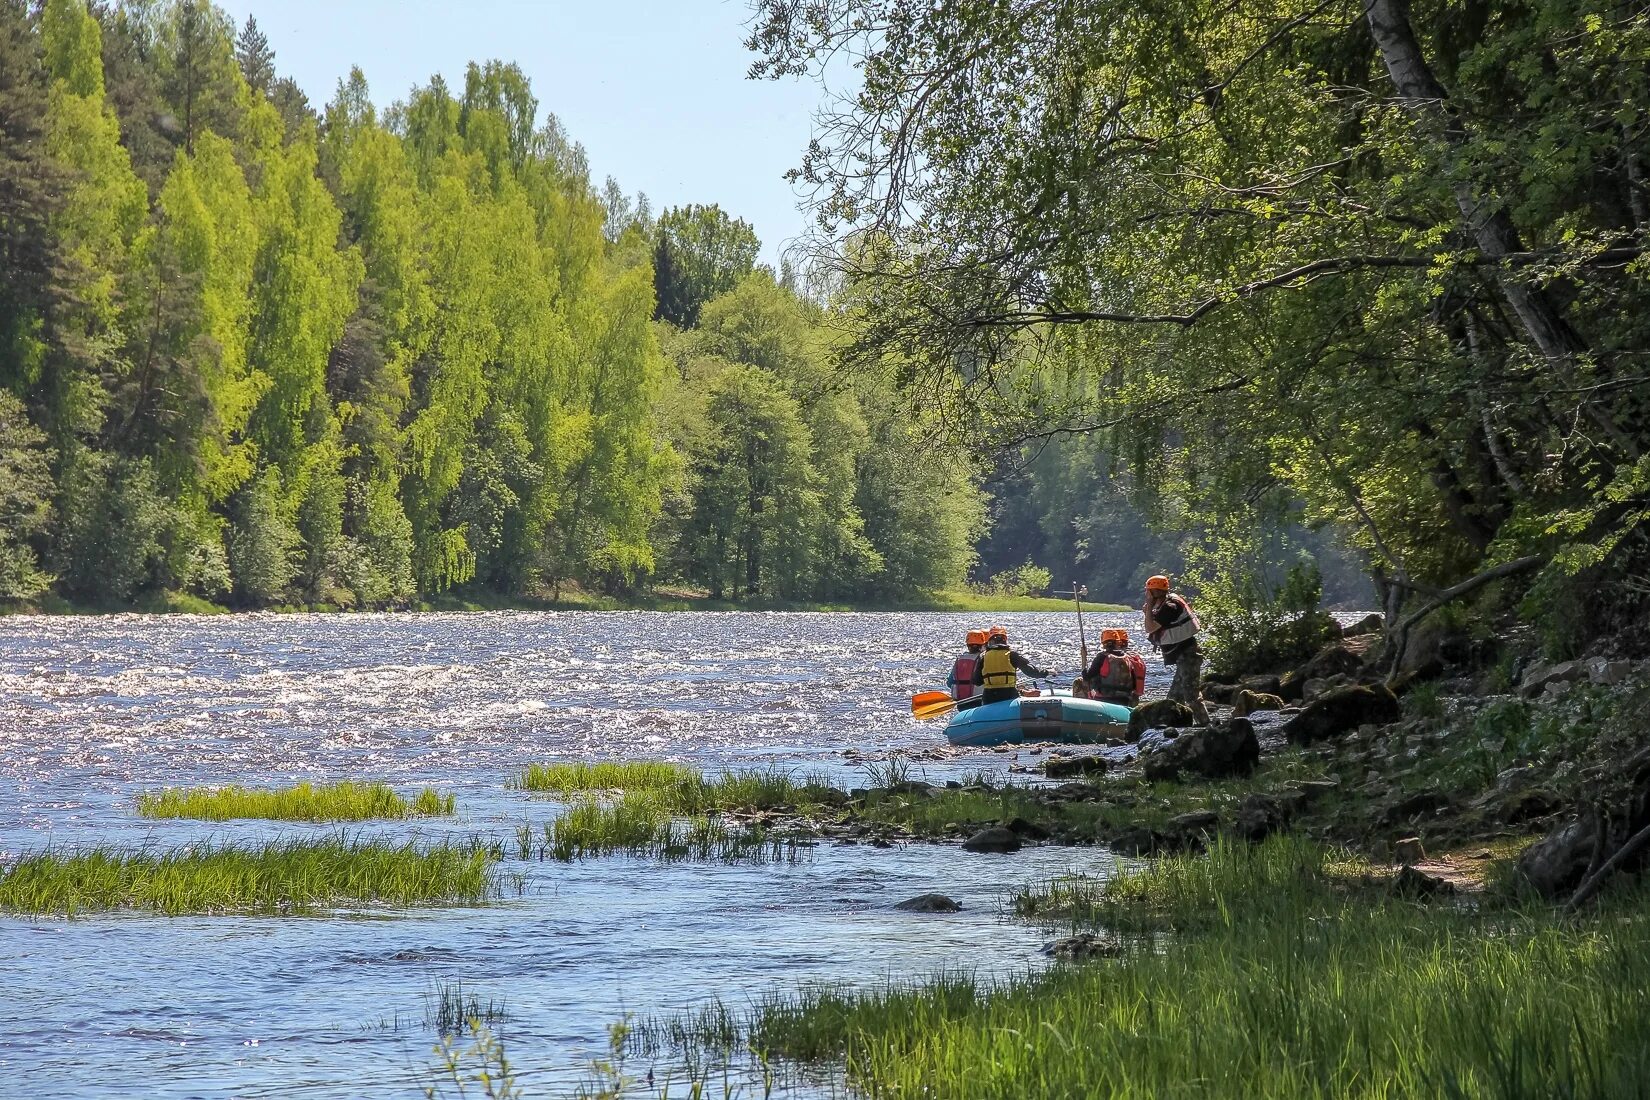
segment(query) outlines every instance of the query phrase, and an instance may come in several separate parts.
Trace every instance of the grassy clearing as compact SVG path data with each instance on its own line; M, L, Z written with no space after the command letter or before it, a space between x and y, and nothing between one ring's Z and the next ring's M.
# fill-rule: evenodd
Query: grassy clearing
M307 783L280 789L252 789L240 787L167 789L140 794L137 808L141 817L155 819L185 818L218 821L237 819L262 819L315 822L341 822L428 816L448 816L455 812L455 796L443 795L427 787L409 801L383 783L364 784L347 781L315 787Z
M575 802L560 818L545 824L537 836L529 824L518 827L517 848L520 858L552 859L565 862L596 856L621 854L667 861L775 862L800 860L808 848L796 839L759 826L731 826L721 817L701 814L683 818L674 799L659 791L630 791L615 802L588 797Z
M1645 891L1613 899L1608 909L1579 922L1497 901L1479 910L1401 900L1347 876L1341 855L1298 842L1274 841L1254 849L1217 845L1208 857L1174 857L1112 880L1100 899L1106 919L1128 914L1138 928L1182 928L1175 936L1125 936L1122 958L993 983L958 974L863 993L820 987L762 1001L732 1025L721 1005L651 1030L654 1041L738 1051L747 1042L774 1058L843 1068L853 1088L868 1097L955 1096L982 1098L1265 1096L1615 1097L1640 1095L1650 1071L1650 918Z
M120 910L150 911L170 915L228 913L303 913L347 906L407 907L440 903L476 904L497 896L501 890L491 871L500 851L477 842L421 846L339 838L296 840L246 848L205 844L158 852L97 848L42 852L22 856L0 868L0 910L31 915L74 914Z

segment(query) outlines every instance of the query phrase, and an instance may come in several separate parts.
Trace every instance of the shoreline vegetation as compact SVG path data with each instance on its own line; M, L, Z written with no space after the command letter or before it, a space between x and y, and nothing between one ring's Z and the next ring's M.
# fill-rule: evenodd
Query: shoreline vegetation
M716 600L699 591L669 589L632 597L616 597L566 590L559 599L502 596L491 593L447 595L398 607L369 610L449 613L456 612L526 611L802 612L829 613L953 612L1073 612L1076 606L1068 599L1018 595L1001 595L962 590L924 594L903 601L864 601L816 602ZM285 605L253 609L233 608L195 596L173 592L150 593L126 604L87 603L46 596L27 601L0 601L0 615L88 616L122 614L178 614L223 615L273 612L287 614L345 614L361 610L329 604ZM1116 604L1084 602L1084 613L1125 613L1136 609Z

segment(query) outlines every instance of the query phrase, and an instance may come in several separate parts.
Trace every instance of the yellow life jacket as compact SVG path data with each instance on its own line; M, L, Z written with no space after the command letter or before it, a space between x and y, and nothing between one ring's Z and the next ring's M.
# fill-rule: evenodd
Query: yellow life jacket
M987 689L1002 688L1013 688L1017 686L1018 674L1012 662L1010 648L987 648L981 656L981 664L983 687Z

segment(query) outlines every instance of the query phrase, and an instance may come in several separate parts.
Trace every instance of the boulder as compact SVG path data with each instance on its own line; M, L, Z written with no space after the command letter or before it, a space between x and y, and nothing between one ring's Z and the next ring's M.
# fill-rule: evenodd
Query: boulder
M1385 685L1344 687L1312 701L1283 725L1282 732L1291 744L1306 745L1337 737L1364 724L1385 724L1397 721L1402 716L1397 697Z
M1423 620L1408 633L1404 651L1395 670L1395 679L1425 680L1435 678L1451 665L1459 663L1471 655L1472 643L1470 636L1443 616L1433 615Z
M1044 768L1044 775L1051 779L1071 777L1094 774L1104 774L1110 764L1105 758L1093 755L1087 756L1055 756L1046 761Z
M1280 689L1281 679L1278 675L1261 675L1244 678L1239 685L1241 689L1264 695L1278 695Z
M1421 815L1429 815L1454 806L1454 798L1445 791L1431 788L1396 796L1377 811L1377 820L1388 827L1409 821Z
M1635 668L1633 662L1622 660L1612 660L1598 658L1588 662L1588 679L1595 685L1614 685L1622 682L1631 676Z
M1007 823L1005 827L1011 832L1023 840L1038 841L1047 840L1051 835L1047 829L1022 817L1016 817Z
M1061 939L1047 945L1042 950L1043 954L1065 961L1084 961L1101 958L1114 958L1123 954L1123 945L1117 937L1106 933L1083 933Z
M1141 752L1140 759L1147 781L1180 780L1188 773L1203 778L1213 779L1250 774L1258 762L1260 753L1259 744L1252 725L1245 718L1234 718L1204 729L1186 732L1170 740L1154 743Z
M1307 804L1327 794L1337 792L1341 786L1338 779L1307 779L1296 781L1284 789L1287 793L1297 796L1302 804Z
M928 893L911 898L896 904L895 909L909 912L928 913L952 913L960 911L963 907L960 903L945 895L937 893Z
M1234 704L1234 717L1243 717L1261 710L1280 711L1286 704L1278 695L1265 694L1245 689L1239 691Z
M1189 728L1194 725L1195 718L1190 708L1175 700L1161 699L1135 707L1130 717L1127 736L1130 743L1138 742L1143 733L1150 729Z
M1394 859L1405 867L1426 860L1426 853L1421 840L1417 837L1410 837L1394 842Z
M1384 629L1384 617L1379 612L1372 612L1364 618L1343 628L1343 636L1348 638L1372 634L1380 634Z
M1259 793L1251 793L1244 798L1234 813L1231 826L1232 832L1246 840L1257 843L1285 827L1292 809L1283 799Z
M1455 885L1446 879L1421 871L1415 867L1406 865L1394 877L1390 885L1391 892L1399 896L1420 899L1451 895L1457 892Z
M1156 854L1166 849L1161 835L1151 828L1141 825L1135 825L1124 829L1109 841L1108 846L1115 854L1130 857L1138 857Z
M1218 823L1218 813L1208 810L1186 812L1171 818L1167 824L1168 829L1176 833L1195 833L1212 831Z
M1526 849L1517 860L1515 870L1520 879L1542 897L1555 900L1568 895L1579 885L1592 861L1596 839L1596 827L1591 817L1583 817L1561 825Z
M1207 703L1212 703L1222 705L1232 705L1235 699L1243 690L1240 686L1233 684L1214 684L1204 681L1201 688L1203 697Z
M1303 666L1281 678L1276 694L1287 701L1298 701L1302 698L1307 681L1327 679L1336 676L1356 677L1365 667L1366 659L1380 640L1380 635L1364 635L1356 637L1336 639L1325 646Z
M1498 823L1516 825L1549 815L1561 808L1562 802L1557 794L1541 785L1542 774L1533 766L1528 765L1507 769L1498 774L1494 787L1472 801L1472 806Z
M1590 669L1584 661L1567 661L1556 663L1539 663L1527 669L1518 687L1522 695L1532 698L1544 692L1552 685L1572 683L1589 680Z
M977 831L962 844L964 851L977 852L1004 853L1016 852L1024 846L1020 835L1008 828L1000 826L994 826Z

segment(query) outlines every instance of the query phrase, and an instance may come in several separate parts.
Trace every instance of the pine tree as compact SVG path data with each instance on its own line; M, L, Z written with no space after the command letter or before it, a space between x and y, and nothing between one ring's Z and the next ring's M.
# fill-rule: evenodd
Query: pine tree
M254 91L268 96L275 82L274 52L253 16L249 14L236 40L235 56L247 85Z

